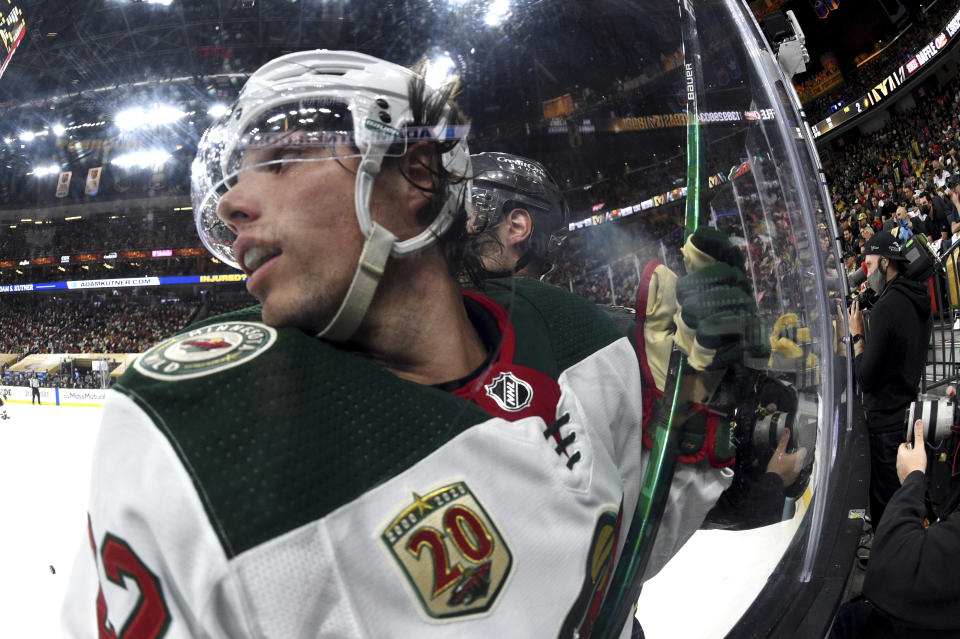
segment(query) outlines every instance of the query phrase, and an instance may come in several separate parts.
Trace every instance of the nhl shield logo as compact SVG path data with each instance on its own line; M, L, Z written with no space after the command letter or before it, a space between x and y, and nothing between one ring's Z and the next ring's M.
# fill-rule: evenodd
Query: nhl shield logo
M488 396L494 400L503 410L511 412L521 411L532 403L533 389L528 383L509 372L501 372L492 382L484 387Z
M399 567L427 618L437 621L485 614L491 610L511 572L512 556L501 534L486 511L464 482L457 482L434 490L422 496L413 492L411 502L381 531L381 539Z

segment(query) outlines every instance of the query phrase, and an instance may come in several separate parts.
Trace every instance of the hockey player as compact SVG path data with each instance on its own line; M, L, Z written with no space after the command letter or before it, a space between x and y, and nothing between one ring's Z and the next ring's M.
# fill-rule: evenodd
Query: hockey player
M570 213L557 183L539 162L501 151L472 154L473 183L472 187L473 213L468 227L474 235L472 245L482 261L486 277L501 278L510 275L540 279L553 268L552 252L560 243ZM656 259L646 265L638 289L636 310L600 304L600 308L638 345L638 354L644 391L643 430L649 431L654 406L664 390L669 353L677 335L677 275ZM674 493L681 494L691 473L722 475L716 469L733 465L731 406L706 405L706 400L716 393L722 367L715 366L698 379L701 400L684 427L682 463L674 478ZM728 269L725 277L743 270L744 256L723 234L706 227L689 240L682 251L690 273L708 266L713 270ZM772 472L782 478L778 494L782 511L783 484L791 485L806 453L787 453L784 439L773 457ZM645 576L651 577L685 539L664 535L655 542L652 566ZM664 513L664 528L676 530L680 528L674 521L681 513L675 509ZM745 294L738 296L744 310L752 307ZM743 382L743 376L731 376L731 386ZM652 439L645 434L645 445L652 448ZM706 252L720 258L719 266ZM731 393L723 393L728 402ZM765 354L765 346L757 352Z
M388 62L353 52L311 51L282 56L253 73L230 112L204 135L194 166L192 187L198 230L206 246L220 259L243 269L260 306L203 321L151 348L109 392L95 456L86 547L78 556L64 610L67 637L463 637L468 636L567 637L587 635L622 541L620 522L633 515L642 476L640 374L634 349L591 303L529 279L487 284L484 294L458 290L456 254L465 246L470 165L464 136L448 137L463 122L448 92L429 90L417 74ZM712 473L694 473L669 506L684 515L661 534L679 540L690 534L728 481ZM688 320L707 326L713 312L691 299Z
M569 216L569 209L557 184L540 162L516 155L499 152L485 152L471 155L473 177L471 193L473 208L469 229L473 235L474 248L481 257L486 274L492 276L516 275L541 279L552 267L548 254L559 244Z

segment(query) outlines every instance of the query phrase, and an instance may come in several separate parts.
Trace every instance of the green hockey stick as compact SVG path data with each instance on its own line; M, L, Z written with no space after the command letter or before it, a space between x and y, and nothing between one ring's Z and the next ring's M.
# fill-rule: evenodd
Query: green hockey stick
M687 387L691 376L683 374L687 359L674 344L669 363L663 400L659 403L652 422L654 426L653 447L643 479L639 498L613 578L590 637L613 639L618 637L631 614L642 588L642 580L665 507L676 465L680 432L674 421L691 395ZM701 176L704 170L703 153L699 122L698 96L702 91L701 64L695 17L691 0L678 0L681 27L688 119L686 133L687 139L686 200L684 241L695 232L699 224Z

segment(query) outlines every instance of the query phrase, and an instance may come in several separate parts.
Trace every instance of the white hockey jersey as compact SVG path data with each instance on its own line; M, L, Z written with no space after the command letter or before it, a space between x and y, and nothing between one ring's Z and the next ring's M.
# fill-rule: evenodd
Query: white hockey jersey
M613 569L638 496L646 454L641 445L640 372L633 348L589 302L536 282L491 283L487 296L467 294L471 319L499 330L503 344L485 373L451 392L403 381L373 363L293 329L274 329L262 323L255 309L208 320L150 349L110 393L96 450L89 508L88 545L77 558L63 612L65 637L216 638L575 637L588 632ZM703 465L678 467L648 575L653 574L694 531L729 481L730 472Z

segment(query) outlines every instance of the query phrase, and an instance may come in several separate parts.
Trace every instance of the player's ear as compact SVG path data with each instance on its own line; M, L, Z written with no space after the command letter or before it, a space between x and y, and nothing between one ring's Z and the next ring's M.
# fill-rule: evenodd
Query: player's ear
M401 159L400 168L404 176L408 188L404 189L404 196L407 204L415 211L419 210L428 200L432 199L439 184L438 172L439 160L434 146L426 142L418 142L411 147Z
M511 245L519 244L523 242L531 235L533 228L533 222L532 217L527 209L515 208L508 213L505 218L507 225L507 243Z

